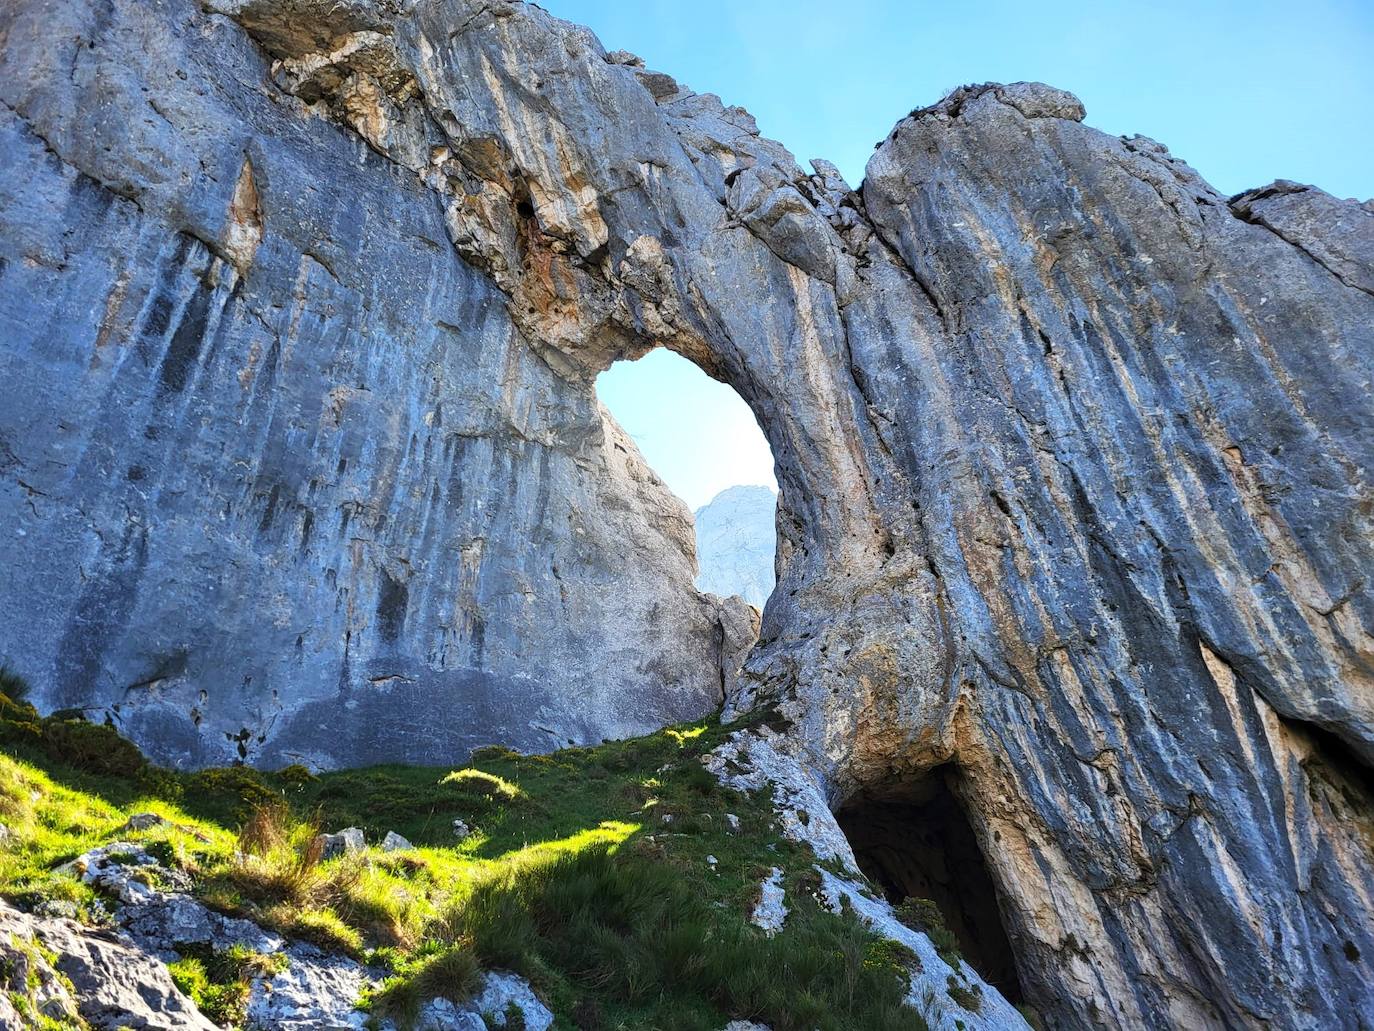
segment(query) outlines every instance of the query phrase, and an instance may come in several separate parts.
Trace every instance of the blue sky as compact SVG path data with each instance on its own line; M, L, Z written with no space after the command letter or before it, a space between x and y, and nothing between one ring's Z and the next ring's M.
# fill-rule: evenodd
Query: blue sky
M979 2L764 0L542 0L552 14L590 26L609 49L627 48L698 92L712 92L753 112L763 133L784 143L801 159L828 157L857 185L872 148L909 109L933 102L953 87L967 82L1038 80L1071 90L1085 102L1088 124L1112 133L1150 135L1190 163L1220 190L1230 194L1280 178L1311 182L1339 196L1374 197L1374 0L1307 0L1303 3L1231 2L1067 3L984 0ZM694 507L731 483L771 482L765 450L741 441L734 393L708 381L684 362L657 352L634 367L618 366L599 381L600 396L633 435L659 474Z

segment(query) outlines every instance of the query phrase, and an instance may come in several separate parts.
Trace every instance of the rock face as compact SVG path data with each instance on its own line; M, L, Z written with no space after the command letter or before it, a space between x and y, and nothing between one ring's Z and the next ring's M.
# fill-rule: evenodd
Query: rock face
M1373 529L1374 209L1286 182L1226 199L1155 142L1092 131L1075 97L1039 84L967 87L903 120L879 147L857 192L820 160L808 174L742 110L695 93L532 6L500 0L217 0L149 8L132 0L21 0L0 14L5 169L0 172L0 330L8 405L0 416L9 570L0 599L0 644L50 704L102 708L165 758L347 761L440 756L493 737L527 747L595 737L702 710L727 689L733 709L776 707L791 727L777 746L832 808L903 802L940 777L982 852L1023 994L1054 1026L1320 1028L1374 1024ZM730 650L742 624L692 589L687 519L593 401L595 372L655 346L670 346L737 390L758 416L779 466L779 580L737 689Z
M58 1025L75 1026L77 1016L98 1031L125 1029L145 1031L212 1031L216 1028L174 984L165 964L113 933L86 928L72 920L32 918L0 900L0 959L13 974L7 992L0 996L0 1026L7 1028L38 1027L37 1013ZM11 993L25 997L31 1008L26 1019L13 1007Z
M695 582L699 590L724 597L737 595L761 611L773 589L776 546L775 520L777 504L776 493L764 486L735 486L723 491L695 513L696 549L699 569Z
M272 84L273 58L236 23L185 0L158 14L131 0L7 5L0 15L0 342L0 376L5 384L0 446L7 571L0 593L0 653L35 684L40 705L93 709L168 763L353 764L390 759L450 763L485 742L537 749L636 733L704 713L722 700L723 634L718 604L694 593L690 520L595 401L592 386L514 320L498 283L452 244L443 199L462 198L456 161L427 144L406 168L328 118L340 68L290 65L295 98ZM335 41L401 95L415 96L414 79L384 70L389 42L361 30L362 7L322 4L342 22L282 16L292 42ZM382 112L392 102L384 91L367 117L375 132L401 132Z

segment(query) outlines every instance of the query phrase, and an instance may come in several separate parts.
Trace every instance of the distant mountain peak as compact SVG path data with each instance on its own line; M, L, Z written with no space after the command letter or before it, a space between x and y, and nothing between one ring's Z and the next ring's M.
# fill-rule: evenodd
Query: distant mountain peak
M758 608L762 608L773 588L774 576L776 494L771 487L760 485L737 485L725 489L695 512L699 572L695 582L699 590L721 596L737 595Z

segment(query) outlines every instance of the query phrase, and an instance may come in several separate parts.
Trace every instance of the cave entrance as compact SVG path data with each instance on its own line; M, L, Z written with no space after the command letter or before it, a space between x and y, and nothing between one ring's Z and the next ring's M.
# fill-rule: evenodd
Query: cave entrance
M636 443L644 459L670 490L686 503L695 516L698 573L695 584L702 591L724 596L738 595L761 610L773 589L775 576L777 492L772 451L751 409L731 386L708 377L697 365L666 348L658 348L636 361L617 361L596 379L597 398Z
M929 899L939 910L944 923L957 940L963 958L1014 1005L1024 998L1016 971L1015 958L1001 920L997 891L955 788L958 771L946 765L921 776L917 781L875 794L863 794L849 801L835 814L864 873L895 907L908 899Z

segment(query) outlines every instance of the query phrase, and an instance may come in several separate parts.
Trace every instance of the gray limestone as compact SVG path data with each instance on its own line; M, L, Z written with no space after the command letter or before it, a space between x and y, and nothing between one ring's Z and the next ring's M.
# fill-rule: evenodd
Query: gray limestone
M24 3L0 11L0 309L0 501L5 517L7 575L0 593L0 652L35 685L35 703L105 714L160 761L187 766L245 760L264 766L461 761L472 747L495 742L536 750L639 733L706 712L721 700L721 605L692 591L691 522L596 403L589 383L559 374L512 320L505 294L451 245L440 196L422 179L274 83L272 57L235 22L184 0L156 9L134 0ZM330 5L314 41L366 23L368 4Z

